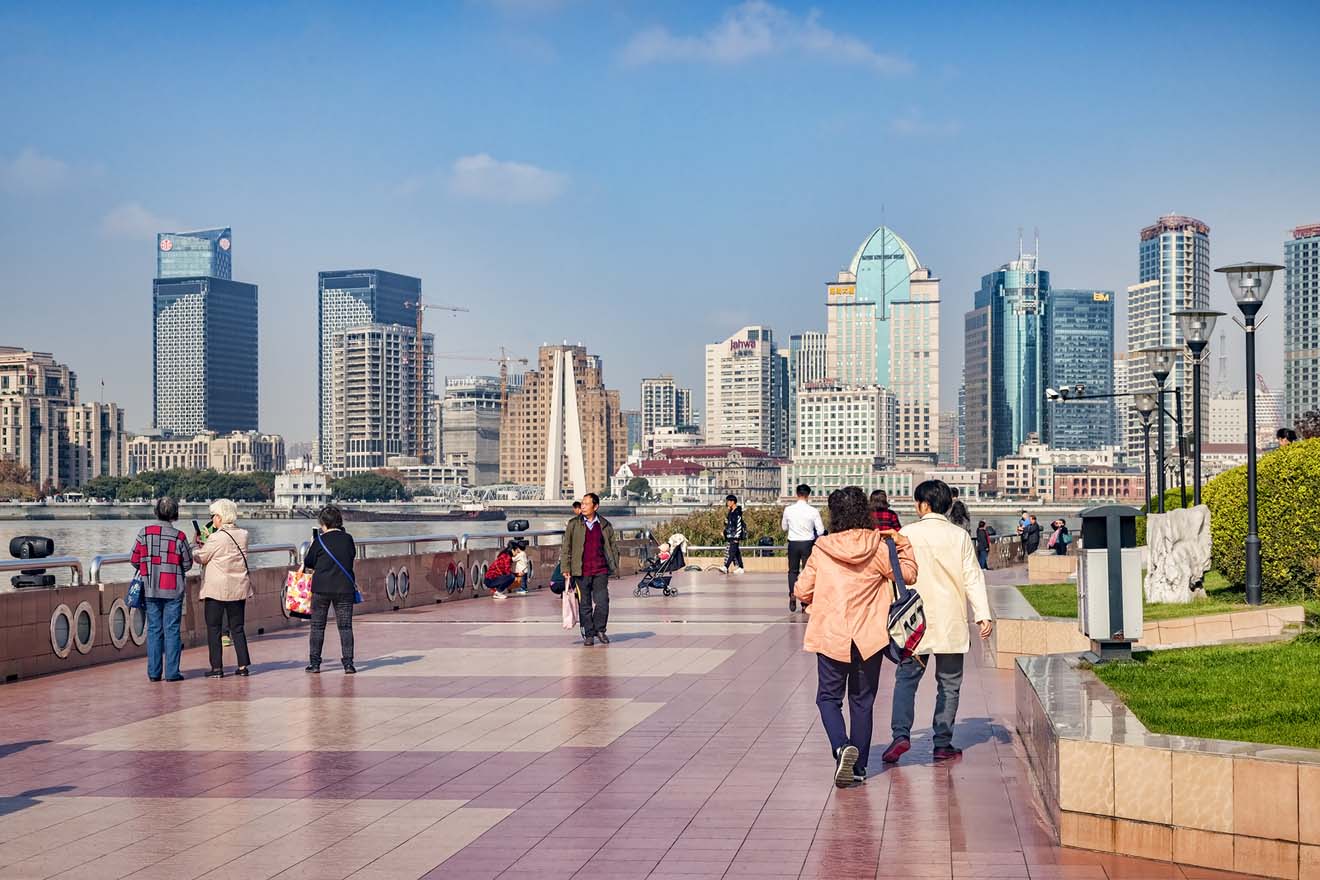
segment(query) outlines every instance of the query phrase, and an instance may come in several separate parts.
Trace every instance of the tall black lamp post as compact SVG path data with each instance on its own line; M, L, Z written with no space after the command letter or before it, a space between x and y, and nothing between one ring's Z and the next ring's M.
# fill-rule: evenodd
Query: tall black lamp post
M1158 505L1158 512L1162 514L1165 510L1164 498L1166 489L1165 410L1164 402L1166 381L1173 370L1176 359L1182 352L1181 347L1170 347L1145 348L1142 352L1155 379L1157 388L1158 426L1157 449L1158 471L1157 475Z
M1193 365L1193 433L1194 455L1193 460L1194 504L1199 506L1201 502L1202 476L1202 440L1201 405L1202 393L1201 364L1204 360L1204 353L1211 339L1217 318L1223 316L1222 312L1206 310L1184 310L1174 312L1173 316L1178 319L1184 340L1192 355Z
M1150 436L1151 426L1151 416L1158 405L1155 396L1149 393L1139 393L1134 396L1134 407L1141 417L1144 440L1145 465L1144 478L1146 503L1145 508L1147 513L1151 512L1150 492L1151 488Z
M1260 546L1257 530L1257 476L1255 390L1255 333L1257 326L1257 316L1272 282L1274 272L1284 269L1281 265L1248 262L1221 267L1216 270L1226 276L1231 292L1244 319L1242 326L1246 334L1247 422L1248 532L1245 542L1246 597L1249 604L1257 605L1261 603Z

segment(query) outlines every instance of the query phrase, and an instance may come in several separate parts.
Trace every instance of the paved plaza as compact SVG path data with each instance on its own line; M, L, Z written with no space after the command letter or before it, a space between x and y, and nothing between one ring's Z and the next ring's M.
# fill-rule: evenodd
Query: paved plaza
M186 651L184 683L148 683L143 659L0 686L0 878L303 880L742 878L1016 878L1076 880L1237 877L1224 873L1057 848L1050 840L1013 727L1013 673L992 669L974 645L962 696L957 744L966 750L960 761L936 767L925 728L901 764L886 770L876 761L865 785L838 791L815 703L815 657L801 652L804 617L787 613L784 575L679 574L679 596L631 597L632 578L612 584L611 644L588 648L560 626L559 599L546 591L502 603L481 599L357 619L357 677L339 672L337 633L328 630L323 674L306 675L306 629L253 639L253 677L205 680L206 648ZM888 741L888 684L877 701L877 745ZM933 676L922 688L918 723L929 723Z

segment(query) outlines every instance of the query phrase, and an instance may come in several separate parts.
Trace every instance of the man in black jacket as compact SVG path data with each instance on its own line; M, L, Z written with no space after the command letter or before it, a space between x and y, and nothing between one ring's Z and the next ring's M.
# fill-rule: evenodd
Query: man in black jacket
M740 549L740 543L747 538L747 530L742 510L735 495L731 494L726 497L726 518L724 532L724 538L729 543L723 570L728 574L743 574L743 562Z
M1025 553L1028 555L1035 553L1039 547L1041 538L1042 530L1035 515L1029 515L1027 524L1022 529L1022 539Z

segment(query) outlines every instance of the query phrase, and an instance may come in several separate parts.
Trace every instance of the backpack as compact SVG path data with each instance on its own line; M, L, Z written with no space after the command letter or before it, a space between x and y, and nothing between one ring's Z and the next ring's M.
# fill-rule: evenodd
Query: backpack
M887 540L895 591L895 597L888 614L889 643L883 651L886 657L897 664L911 657L924 666L924 660L915 654L926 632L926 619L923 600L918 593L908 588L903 578L896 546L892 540Z

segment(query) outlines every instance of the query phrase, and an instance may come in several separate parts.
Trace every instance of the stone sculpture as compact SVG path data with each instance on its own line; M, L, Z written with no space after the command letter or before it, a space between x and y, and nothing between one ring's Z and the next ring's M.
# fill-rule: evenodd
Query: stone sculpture
M1145 600L1152 603L1189 603L1193 597L1193 585L1200 582L1211 563L1210 511L1206 505L1172 510L1164 514L1151 514L1147 516L1148 566L1144 586Z

